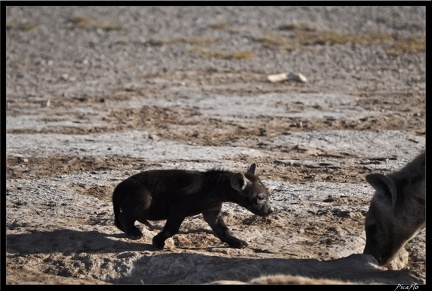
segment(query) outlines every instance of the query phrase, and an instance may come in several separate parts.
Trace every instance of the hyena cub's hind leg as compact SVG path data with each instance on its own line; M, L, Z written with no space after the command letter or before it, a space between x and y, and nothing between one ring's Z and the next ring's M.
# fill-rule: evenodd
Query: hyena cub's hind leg
M125 212L120 205L119 200L119 196L115 191L113 198L114 219L114 223L117 228L126 233L129 238L134 239L138 239L142 237L142 235L141 231L137 228L136 228L134 224L136 219L133 217L127 214L129 212Z
M137 219L140 223L142 223L148 227L150 231L152 231L156 228L151 224L150 224L148 220L144 219L139 219L141 218Z
M134 224L136 220L135 218L128 216L125 212L121 212L119 215L118 219L120 226L121 224L121 229L119 226L119 229L125 232L127 236L131 239L138 239L142 237L142 233Z

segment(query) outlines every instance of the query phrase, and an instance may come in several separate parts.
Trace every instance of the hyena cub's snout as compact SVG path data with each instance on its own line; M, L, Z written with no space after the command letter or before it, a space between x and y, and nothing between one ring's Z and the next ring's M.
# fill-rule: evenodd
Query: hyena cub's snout
M259 202L244 206L247 209L253 213L253 214L265 217L265 216L269 216L273 211L268 201L264 201L266 202Z
M254 195L252 200L250 204L245 206L245 207L253 213L260 216L266 216L270 215L273 211L269 201L269 193L267 189L263 186L261 184L261 187L257 187L261 190L258 194Z
M266 216L270 215L273 211L271 206L268 200L268 196L267 198L258 198L257 201L256 207L255 209L257 210L255 214L262 216Z

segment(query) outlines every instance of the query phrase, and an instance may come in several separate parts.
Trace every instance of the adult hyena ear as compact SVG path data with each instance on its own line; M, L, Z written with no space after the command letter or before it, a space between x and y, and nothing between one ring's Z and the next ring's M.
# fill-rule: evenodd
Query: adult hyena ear
M236 173L231 177L230 184L231 182L231 187L238 191L240 191L244 190L247 184L247 178L241 173Z
M249 168L247 172L248 173L254 175L255 173L256 167L256 163L253 163Z
M394 206L396 202L397 198L397 191L396 186L393 180L389 177L385 175L378 173L374 173L366 176L367 181L374 189L388 197L392 201L392 205Z

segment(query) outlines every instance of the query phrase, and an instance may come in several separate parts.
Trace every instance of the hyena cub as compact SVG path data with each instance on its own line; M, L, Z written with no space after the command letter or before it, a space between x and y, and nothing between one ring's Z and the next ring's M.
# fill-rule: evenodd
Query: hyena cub
M150 227L148 220L167 220L163 230L153 238L153 246L160 249L164 248L165 240L178 232L181 224L186 217L202 213L203 217L220 240L227 243L232 247L240 248L246 246L247 243L233 236L228 229L223 220L221 209L224 202L232 202L244 207L253 213L260 216L268 216L272 211L269 201L269 194L267 189L255 174L256 164L252 164L246 173L234 172L222 170L212 170L205 172L185 170L151 170L142 172L132 176L118 184L113 193L112 199L116 226L127 234L129 238L137 239L143 236L141 232L134 224L136 220Z
M425 157L425 152L421 152L415 159L399 170L386 175L375 173L366 176L366 180L376 191L373 197L365 220L366 240L366 244L363 253L373 255L381 266L387 265L405 245L408 241L415 237L425 226L425 168L426 164Z

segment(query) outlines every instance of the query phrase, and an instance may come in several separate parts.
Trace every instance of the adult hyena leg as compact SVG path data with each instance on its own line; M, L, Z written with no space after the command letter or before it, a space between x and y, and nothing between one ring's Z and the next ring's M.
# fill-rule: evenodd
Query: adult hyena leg
M216 211L207 211L202 213L205 220L210 226L213 230L218 238L223 242L228 243L231 247L240 248L247 246L247 243L233 236L224 222L220 210Z
M153 246L159 249L163 248L165 244L165 240L170 237L171 237L176 234L179 230L181 224L185 218L186 217L168 217L168 218L164 227L163 230L154 237L153 238Z

